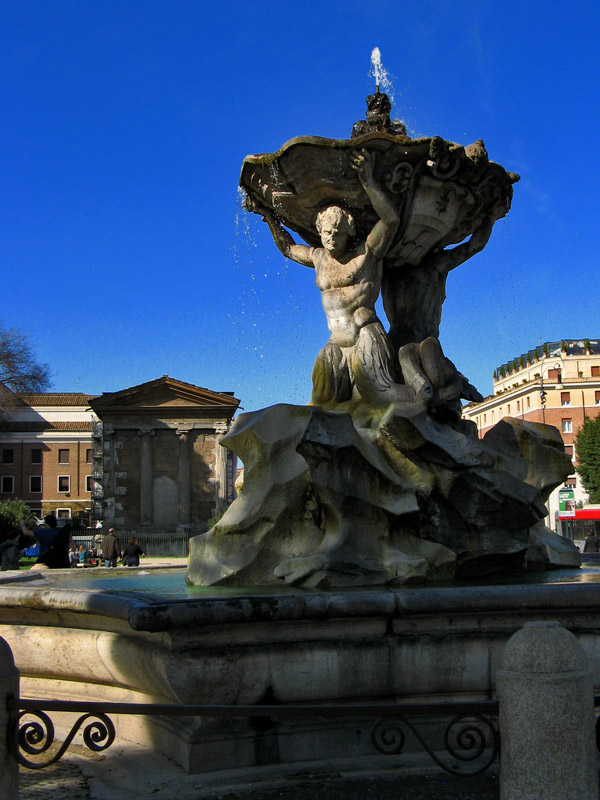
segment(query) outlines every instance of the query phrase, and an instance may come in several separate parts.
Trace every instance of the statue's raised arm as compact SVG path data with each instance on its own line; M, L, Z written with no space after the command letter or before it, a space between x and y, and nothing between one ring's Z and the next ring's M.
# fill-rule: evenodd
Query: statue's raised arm
M390 248L397 231L400 219L397 209L375 180L373 172L374 156L364 148L352 154L351 162L367 195L379 219L367 238L366 247L379 259L383 258Z
M296 243L292 237L284 227L279 219L273 211L269 209L265 209L261 211L264 221L268 224L270 231L277 246L284 256L305 266L314 267L312 256L313 249L305 245L300 245Z
M429 258L431 264L440 274L444 274L455 268L483 250L489 240L496 218L493 214L489 214L481 223L471 236L468 241L451 249L445 250L445 249L433 254Z

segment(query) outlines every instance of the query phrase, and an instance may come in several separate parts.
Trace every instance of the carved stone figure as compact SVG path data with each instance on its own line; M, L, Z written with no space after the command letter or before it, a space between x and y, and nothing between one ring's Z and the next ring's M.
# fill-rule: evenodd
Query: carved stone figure
M319 211L315 223L323 246L317 248L295 243L272 211L265 210L263 215L281 252L288 258L316 270L316 283L321 292L323 306L331 335L329 341L318 355L313 372L313 388L311 404L326 407L350 401L353 397L367 403L386 406L391 402L411 401L415 396L415 391L396 382L395 359L385 330L375 311L375 305L380 293L382 277L382 260L388 251L399 225L399 213L373 178L373 156L364 148L352 155L352 163L379 219L364 241L357 241L354 219L346 209L333 204Z
M509 211L515 176L489 160L482 140L465 148L437 137L411 140L401 123L389 121L390 100L378 91L367 100L367 120L355 125L349 141L304 137L291 140L276 153L245 158L240 182L247 194L246 208L264 217L282 254L314 270L331 337L315 362L310 407L279 405L239 417L222 443L243 459L246 473L240 495L213 529L191 540L187 580L192 583L245 585L284 582L309 587L379 585L470 576L524 565L529 560L536 568L580 563L577 551L543 527L546 499L573 469L558 432L550 427L506 418L479 441L474 424L461 419L461 398L479 401L482 397L444 354L438 338L448 272L485 247L495 222ZM374 307L381 292L390 328L388 334ZM298 233L307 244L296 243L287 229Z
M355 123L351 134L351 138L356 138L365 134L380 131L396 135L406 136L406 127L402 121L390 119L391 105L390 101L387 95L379 91L379 86L377 86L376 93L367 97L367 105L366 120L360 120Z

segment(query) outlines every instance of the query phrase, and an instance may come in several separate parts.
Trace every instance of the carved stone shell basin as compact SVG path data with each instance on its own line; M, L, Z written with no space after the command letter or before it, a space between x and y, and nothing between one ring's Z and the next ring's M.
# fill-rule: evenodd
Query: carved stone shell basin
M350 157L353 152L364 148L374 154L374 177L401 211L401 221L396 240L386 258L387 266L417 265L427 253L460 242L475 231L486 217L501 218L509 211L512 197L512 185L520 177L489 161L482 140L465 148L437 137L412 140L408 137L376 132L345 141L309 136L293 138L275 153L247 156L243 162L240 184L247 194L246 208L260 214L265 207L274 210L288 228L296 232L311 246L321 246L315 225L316 214L328 205L340 205L354 213L359 236L365 238L377 221L377 217L352 165Z

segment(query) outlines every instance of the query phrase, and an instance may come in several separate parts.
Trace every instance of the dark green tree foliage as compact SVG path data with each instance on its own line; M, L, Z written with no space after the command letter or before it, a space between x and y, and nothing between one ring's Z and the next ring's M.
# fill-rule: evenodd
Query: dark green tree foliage
M593 420L586 416L583 426L578 430L575 441L577 460L577 470L585 489L589 496L589 503L600 503L600 416Z
M20 531L18 520L23 519L27 527L33 528L36 523L26 503L19 499L8 500L0 501L0 541L4 541L9 535Z

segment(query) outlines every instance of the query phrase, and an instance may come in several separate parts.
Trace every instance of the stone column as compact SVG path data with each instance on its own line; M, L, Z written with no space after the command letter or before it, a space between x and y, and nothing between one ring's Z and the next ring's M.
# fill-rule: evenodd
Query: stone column
M504 650L501 668L497 674L497 690L500 717L499 724L502 750L500 772L500 800L531 800L536 797L545 800L563 800L570 797L579 800L598 800L597 755L595 741L592 673L581 645L575 636L554 621L528 623L510 638Z
M103 515L102 519L104 527L109 527L113 525L115 520L116 474L115 428L111 425L107 424L103 424L102 432L103 440Z
M178 530L190 526L190 480L191 470L190 447L190 430L186 428L176 429L176 433L179 438L178 482Z
M153 480L152 457L152 442L151 438L155 433L154 429L150 428L142 428L138 430L138 434L141 438L140 443L140 525L144 526L151 525L153 521Z
M19 792L19 771L18 764L7 748L8 734L10 718L6 705L9 697L19 698L19 672L14 663L13 655L10 647L6 641L0 637L0 797L4 800L18 800Z
M215 510L217 514L224 510L226 500L227 461L227 451L220 443L221 436L227 432L228 428L227 423L217 423L214 425L215 439L215 464L214 468L215 474Z

